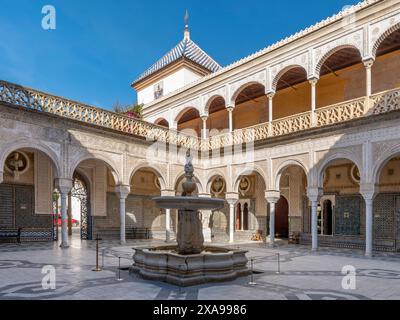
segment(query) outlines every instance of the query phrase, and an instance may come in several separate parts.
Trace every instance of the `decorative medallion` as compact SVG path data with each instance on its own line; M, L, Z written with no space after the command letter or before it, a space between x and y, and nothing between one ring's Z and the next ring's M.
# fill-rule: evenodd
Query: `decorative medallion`
M351 178L356 184L360 184L360 179L361 181L360 174L358 167L355 165L354 164L351 168L350 173Z
M248 177L243 177L240 182L239 185L239 191L243 197L250 189L251 185L250 181Z
M225 182L221 177L217 177L213 182L211 186L211 190L214 195L220 195L224 190L225 186Z
M8 156L6 160L5 165L6 170L14 175L14 179L18 179L19 175L24 173L28 170L29 166L29 159L27 155L25 153L21 152L14 152Z

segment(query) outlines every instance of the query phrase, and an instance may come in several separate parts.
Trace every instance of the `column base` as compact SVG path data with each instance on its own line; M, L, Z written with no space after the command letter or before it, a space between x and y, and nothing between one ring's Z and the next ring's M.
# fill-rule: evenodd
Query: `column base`
M61 243L61 245L59 247L62 249L68 249L70 247L69 244Z
M122 245L124 245L128 242L124 241L120 241L121 246Z
M365 257L370 258L372 258L373 257L373 253L371 252L366 252L365 255Z

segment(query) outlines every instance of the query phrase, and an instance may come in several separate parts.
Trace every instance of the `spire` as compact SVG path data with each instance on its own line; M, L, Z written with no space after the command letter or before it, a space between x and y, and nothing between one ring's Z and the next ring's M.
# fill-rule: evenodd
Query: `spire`
M184 36L184 40L190 40L189 22L189 15L188 10L186 10L185 19L184 17L185 23Z

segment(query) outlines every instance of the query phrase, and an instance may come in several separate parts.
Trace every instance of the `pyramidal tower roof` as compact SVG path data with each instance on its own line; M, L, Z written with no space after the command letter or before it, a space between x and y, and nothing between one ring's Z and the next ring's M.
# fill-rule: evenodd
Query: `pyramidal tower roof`
M188 23L188 14L186 11L185 21L185 25L184 36L183 40L179 43L171 50L148 69L135 80L132 85L133 85L154 74L180 59L187 59L212 73L216 72L222 68L218 63L199 47L196 43L192 41L190 37L190 33Z

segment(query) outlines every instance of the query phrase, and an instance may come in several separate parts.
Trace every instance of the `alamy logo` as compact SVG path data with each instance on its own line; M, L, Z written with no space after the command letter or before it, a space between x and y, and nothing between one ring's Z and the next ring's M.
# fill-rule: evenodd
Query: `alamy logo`
M42 286L43 290L56 290L56 271L54 266L49 265L43 267L41 272L44 276L42 279Z
M345 290L356 290L356 268L353 266L349 265L342 267L342 274L345 275L342 281L342 288Z
M42 19L42 28L45 30L55 30L56 28L56 10L54 6L50 5L45 5L42 9L42 14L44 15Z

